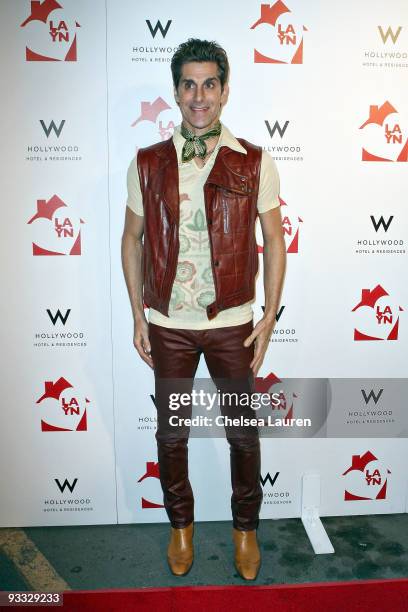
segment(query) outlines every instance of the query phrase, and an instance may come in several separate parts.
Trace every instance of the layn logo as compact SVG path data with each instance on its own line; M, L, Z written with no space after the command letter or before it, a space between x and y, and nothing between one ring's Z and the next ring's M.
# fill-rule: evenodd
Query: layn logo
M85 222L76 215L71 212L69 207L55 194L48 201L44 199L37 200L37 212L27 223L33 226L34 239L32 243L33 256L42 256L81 255L81 225Z
M144 481L145 479L149 478L160 479L159 464L157 462L148 461L146 464L146 470L145 474L140 477L137 482L140 483ZM163 504L152 502L146 499L142 495L141 503L142 509L163 508Z
M138 117L131 123L131 127L135 127L146 122L154 125L158 132L162 141L169 139L172 135L174 130L175 124L171 114L165 112L173 110L162 97L158 96L153 102L147 101L140 101L140 109ZM164 112L167 117L167 124L163 119L159 119L160 115Z
M364 131L364 144L362 147L362 161L371 162L378 162L382 161L393 162L408 162L408 140L407 136L408 130L396 108L387 100L381 106L377 105L370 105L368 119L358 128Z
M374 227L375 231L378 232L379 228L382 226L385 232L387 232L392 221L394 217L393 215L389 217L387 223L384 219L382 215L377 222L374 216L370 214L370 218Z
M72 494L78 481L78 478L75 478L71 485L68 480L69 479L65 479L62 485L58 478L53 479L56 483L61 493L65 493L64 492L67 487Z
M65 123L65 120L62 120L59 125L59 127L57 127L53 119L50 124L47 126L43 120L40 120L40 123L48 139L52 131L54 131L55 135L59 138L60 135Z
M388 476L391 472L370 450L361 455L353 455L351 465L342 475L347 481L344 492L344 501L373 500L385 500L387 493L387 484Z
M90 400L85 396L63 377L61 377L56 381L45 381L44 386L44 393L36 402L40 407L42 413L41 424L41 430L49 432L64 431L87 431L87 410Z
M300 224L303 223L303 219L294 213L292 208L289 208L290 212L286 212L288 209L288 205L283 199L279 197L282 215L282 229L285 241L287 253L299 253L299 240ZM263 253L263 246L257 245L258 253Z
M23 22L20 27L26 28L26 34L28 41L28 45L26 45L26 61L77 61L77 35L76 30L81 26L78 22L67 15L64 11L63 6L55 0L31 0L31 13Z
M66 322L71 311L71 309L67 309L65 314L64 317L59 309L58 309L55 314L54 316L49 308L48 310L47 308L47 313L54 327L59 318L62 323L65 327Z
M394 341L398 340L399 326L399 314L404 309L396 303L382 286L379 284L371 290L366 288L362 289L360 302L351 310L355 314L354 341L379 341L390 340Z
M361 389L361 392L365 401L366 405L372 400L373 400L376 406L384 390L383 388L379 390L377 394L375 393L373 389L371 389L368 394L365 389Z
M255 390L259 393L279 393L279 404L273 403L271 401L270 408L273 414L279 414L278 418L282 418L286 422L290 422L294 414L294 404L298 397L296 393L290 390L285 393L282 388L274 390L273 387L282 383L281 379L271 372L265 377L255 377Z
M299 238L300 224L303 223L302 218L293 213L285 212L288 210L286 202L279 198L281 204L282 218L282 227L286 245L287 247L287 253L299 253Z
M291 10L281 0L277 0L273 5L265 4L261 4L259 19L251 26L250 30L256 30L256 48L254 50L254 63L260 63L289 64L303 64L303 33L308 29L293 18ZM262 52L258 51L261 47Z
M172 20L168 20L166 25L164 28L162 25L159 19L154 27L153 27L150 20L146 20L146 23L152 36L154 39L157 33L159 29L160 30L162 37L165 38L172 22Z
M394 34L393 30L389 25L385 33L383 27L379 25L378 28L383 44L386 44L388 38L391 38L393 44L395 44L401 32L402 28L400 25Z
M171 108L161 97L157 97L152 103L148 101L142 101L141 104L140 114L138 118L131 124L131 127L135 127L139 123L145 121L149 121L153 123L156 123L158 117L162 112Z
M276 131L279 133L280 138L284 138L283 137L289 124L289 120L286 120L286 121L283 127L282 128L278 121L275 121L275 122L272 128L268 120L265 120L265 124L267 128L269 134L272 139Z

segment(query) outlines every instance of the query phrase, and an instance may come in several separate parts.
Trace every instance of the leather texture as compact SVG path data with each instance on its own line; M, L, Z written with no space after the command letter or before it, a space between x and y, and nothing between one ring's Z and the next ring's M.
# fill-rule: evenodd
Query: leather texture
M250 531L240 531L233 528L233 538L235 551L234 554L234 559L236 567L241 577L247 580L254 580L257 576L261 563L261 556L257 541L256 530Z
M262 149L242 139L238 139L248 154L235 151L225 146L221 147L204 187L205 211L210 243L211 261L216 297L206 310L208 320L213 319L219 311L252 300L255 294L255 277L258 270L258 258L255 229ZM144 246L143 253L144 303L167 316L173 283L176 274L179 250L179 199L177 154L172 139L138 150L137 165L143 197L144 217Z
M155 403L157 410L157 428L156 435L160 476L165 508L172 526L176 528L187 527L194 519L194 498L188 474L188 447L189 427L169 427L169 417L175 414L169 407L170 393L190 393L201 354L203 354L212 379L220 392L250 393L255 391L253 373L249 366L254 354L254 346L244 347L242 342L253 332L253 320L242 325L202 330L174 329L149 323L149 337L154 365L155 385ZM257 427L238 426L224 428L230 449L231 482L232 486L231 506L234 528L241 530L257 529L263 493L260 481L260 447ZM228 416L253 418L256 414L250 406L233 404L220 407L222 413ZM187 406L182 406L177 412L178 416L189 418L192 413L191 401ZM203 457L203 478L205 471L205 457Z
M168 563L171 570L174 575L181 576L185 575L191 568L194 556L193 541L193 535L194 527L192 522L190 525L184 528L180 529L171 528L170 542L169 542L167 554Z

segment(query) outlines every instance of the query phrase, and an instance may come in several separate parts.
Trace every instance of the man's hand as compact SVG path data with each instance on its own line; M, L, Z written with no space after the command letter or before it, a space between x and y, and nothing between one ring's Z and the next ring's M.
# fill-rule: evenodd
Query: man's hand
M139 354L142 359L153 369L154 367L153 359L150 355L151 351L151 347L149 339L148 330L148 324L146 319L142 319L134 323L134 338L133 343Z
M276 321L276 315L280 300L286 264L286 250L282 227L280 205L259 215L263 236L264 289L265 295L264 316L255 326L251 334L244 342L244 346L250 346L255 339L254 357L250 365L255 377L263 362Z
M244 341L244 346L249 347L255 340L254 357L250 364L251 369L252 368L254 377L256 377L259 370L263 362L269 343L275 323L276 321L263 317L255 326L250 336L247 337Z
M143 361L153 368L154 366L152 357L150 356L151 348L149 340L148 323L144 314L142 284L143 286L143 251L142 238L144 230L144 217L136 214L127 205L126 209L125 224L122 240L122 263L127 287L131 303L134 322L134 336L133 343Z

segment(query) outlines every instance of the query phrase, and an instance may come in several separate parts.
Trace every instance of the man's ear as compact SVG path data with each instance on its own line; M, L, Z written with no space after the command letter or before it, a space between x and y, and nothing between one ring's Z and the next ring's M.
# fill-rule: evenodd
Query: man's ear
M175 86L173 87L175 102L176 100L176 104L179 104L179 98L176 87Z
M229 94L229 84L225 82L221 96L221 105L223 108L226 104L228 100Z

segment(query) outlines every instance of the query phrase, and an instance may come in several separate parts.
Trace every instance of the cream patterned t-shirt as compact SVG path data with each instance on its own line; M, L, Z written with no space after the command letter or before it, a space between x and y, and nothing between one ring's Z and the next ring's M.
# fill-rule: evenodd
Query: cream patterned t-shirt
M179 125L174 129L173 139L178 159L180 206L179 241L180 247L176 274L172 289L169 307L169 318L152 308L149 309L149 321L155 324L173 328L192 329L206 329L243 324L251 320L253 316L251 302L220 311L213 319L209 320L205 308L215 300L215 290L211 265L211 253L206 219L203 187L215 162L216 156L221 145L246 154L246 151L226 127L222 124L222 130L215 149L202 169L193 161L181 163L181 152L185 139L181 136ZM259 214L279 206L279 175L274 161L268 153L262 152L259 192L257 206ZM127 177L128 194L127 205L136 214L143 217L143 204L136 159L134 158L129 167Z

